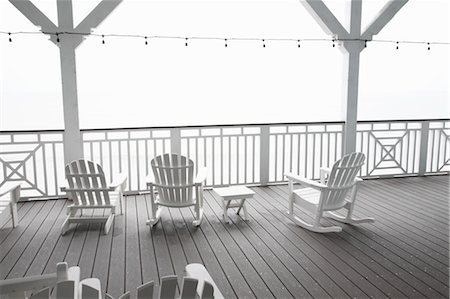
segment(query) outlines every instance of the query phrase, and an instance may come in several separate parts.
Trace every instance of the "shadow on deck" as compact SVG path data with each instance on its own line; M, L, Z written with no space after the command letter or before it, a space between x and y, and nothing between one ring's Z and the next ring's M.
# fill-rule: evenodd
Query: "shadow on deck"
M342 233L318 234L309 232L293 224L284 214L287 207L287 186L255 187L256 197L248 202L249 222L243 221L239 216L230 214L231 224L225 225L222 221L221 207L217 197L211 191L205 192L205 219L199 229L192 226L193 214L189 209L165 209L160 221L151 231L146 224L150 204L145 196L127 196L125 215L116 217L114 227L108 235L103 235L97 224L80 224L72 229L64 236L60 236L60 228L65 216L66 200L38 201L20 204L19 208L20 226L13 230L8 219L0 218L0 279L19 277L54 272L56 262L63 261L80 266L82 277L98 277L107 292L115 297L149 280L159 281L159 277L172 274L181 275L186 264L196 262L204 264L226 297L290 298L295 297L337 298L352 297L449 297L449 176L376 180L364 181L360 189L354 215L375 217L376 223L357 226L344 226Z

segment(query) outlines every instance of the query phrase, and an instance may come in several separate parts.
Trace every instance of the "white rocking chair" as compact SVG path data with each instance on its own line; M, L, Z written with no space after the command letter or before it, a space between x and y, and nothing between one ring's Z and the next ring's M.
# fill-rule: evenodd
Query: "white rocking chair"
M195 206L195 210L196 218L193 223L196 227L201 224L203 213L203 184L206 179L206 168L199 169L198 174L194 180L194 165L193 161L183 156L176 154L166 154L155 157L151 162L154 178L154 182L151 176L147 177L147 186L150 192L152 211L152 217L146 223L153 226L160 220L161 206L180 208L184 207ZM157 196L154 192L157 191Z
M353 153L343 157L335 163L331 169L321 168L320 173L321 178L320 182L313 181L290 173L284 174L288 178L289 196L289 206L288 215L295 223L304 228L312 231L321 233L332 232L340 232L343 228L339 226L331 226L327 227L321 226L320 221L322 217L331 218L347 224L370 223L374 222L373 218L356 219L351 216L353 211L357 190L357 183L362 180L355 177L364 163L365 157L363 153ZM313 216L313 223L308 223L294 215L294 204L298 206L303 211L310 212ZM346 209L348 214L344 217L331 211ZM307 188L294 189L294 183L299 183ZM346 197L349 191L351 191L350 198ZM328 174L327 182L325 178Z
M62 227L62 234L66 233L71 223L82 222L100 222L104 223L104 233L108 234L110 228L116 213L116 207L118 206L120 210L120 214L122 214L122 209L123 191L125 187L127 179L126 175L122 173L109 186L106 182L104 173L101 166L90 161L81 159L73 162L65 166L66 178L68 186L60 189L67 193L69 198L73 200L73 204L68 206L67 213L69 214ZM105 213L101 216L92 214L95 209L100 209L109 210L109 213ZM85 214L84 211L90 211ZM80 211L79 215L76 214Z

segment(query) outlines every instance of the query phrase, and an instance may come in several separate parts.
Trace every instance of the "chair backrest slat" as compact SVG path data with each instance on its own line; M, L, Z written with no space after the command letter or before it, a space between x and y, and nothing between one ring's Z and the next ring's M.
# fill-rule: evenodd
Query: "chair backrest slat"
M154 288L154 282L152 281L149 282L142 285L137 288L137 299L151 299L153 298Z
M163 203L168 203L181 206L186 205L191 203L193 199L194 182L194 163L185 157L177 154L165 154L155 157L151 162L152 169L154 176L156 189L159 195L159 201Z
M176 293L177 289L177 276L173 275L169 276L163 277L161 279L159 298L175 298Z
M66 178L68 182L69 186L68 190L71 197L76 205L101 205L110 204L109 190L102 167L94 162L81 159L80 160L74 161L67 165L65 169L66 173Z
M198 280L194 278L184 277L183 280L183 284L181 290L181 294L180 299L195 299L197 294L197 290Z
M356 176L364 163L365 157L363 153L352 153L343 157L334 164L328 179L327 186L331 188L322 192L323 206L324 210L340 208L345 204L345 199L349 191L354 185Z
M78 160L77 162L79 166L79 170L80 176L82 173L81 180L82 185L78 187L88 188L93 185L91 183L91 178L88 174L92 173L92 171L88 172L85 161L83 160ZM86 196L88 200L91 205L95 205L96 204L94 195L90 192L86 192ZM92 178L92 182L97 182L95 178ZM94 186L97 187L95 183L94 184Z
M35 293L30 296L30 299L49 299L50 297L50 289L51 288L47 287Z
M213 299L214 297L214 288L212 284L207 281L204 281L203 288L201 296L201 299Z

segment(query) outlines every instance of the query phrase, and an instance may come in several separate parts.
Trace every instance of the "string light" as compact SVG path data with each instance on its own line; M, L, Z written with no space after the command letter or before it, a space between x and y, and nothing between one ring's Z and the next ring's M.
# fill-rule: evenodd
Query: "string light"
M363 39L359 39L313 38L301 39L295 38L268 38L262 39L254 37L233 37L229 38L217 37L193 37L169 36L147 36L135 34L99 34L91 33L69 32L64 31L60 32L42 32L38 31L30 32L23 31L17 32L8 32L0 31L0 34L4 34L8 36L8 41L12 42L12 34L33 35L41 34L56 35L56 42L60 42L60 35L94 36L102 37L102 44L105 44L105 37L126 38L142 38L145 40L145 44L148 45L148 38L157 39L181 39L185 40L185 46L188 46L188 39L211 40L220 40L225 42L225 47L227 47L230 40L237 41L262 41L263 47L266 47L266 41L289 41L296 42L299 49L300 47L300 42L332 42L332 46L335 47L337 41L360 41L364 42L364 47L367 47L368 40ZM395 44L397 51L400 44L421 44L427 46L427 50L431 50L431 44L436 45L450 45L450 42L411 41L380 40L379 40L375 39L369 41L376 43L388 43Z

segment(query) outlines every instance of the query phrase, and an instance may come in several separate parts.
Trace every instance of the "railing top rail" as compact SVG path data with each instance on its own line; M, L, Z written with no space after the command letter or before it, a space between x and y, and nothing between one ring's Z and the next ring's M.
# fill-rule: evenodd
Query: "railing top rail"
M450 118L438 118L436 119L408 119L390 120L358 120L358 123L377 123L394 122L420 122L431 121L450 121Z
M82 132L109 131L138 130L153 129L185 129L208 128L234 127L251 126L266 126L301 125L318 125L325 124L323 125L342 124L346 122L342 121L318 121L316 122L292 122L270 123L258 123L236 124L225 124L203 125L168 126L140 127L133 127L111 128L101 128L81 129ZM372 123L395 122L413 122L436 121L450 121L450 118L440 118L438 119L410 119L388 120L359 120L358 123ZM46 129L42 130L36 129L30 130L0 130L0 134L23 133L62 133L65 131L62 129Z

